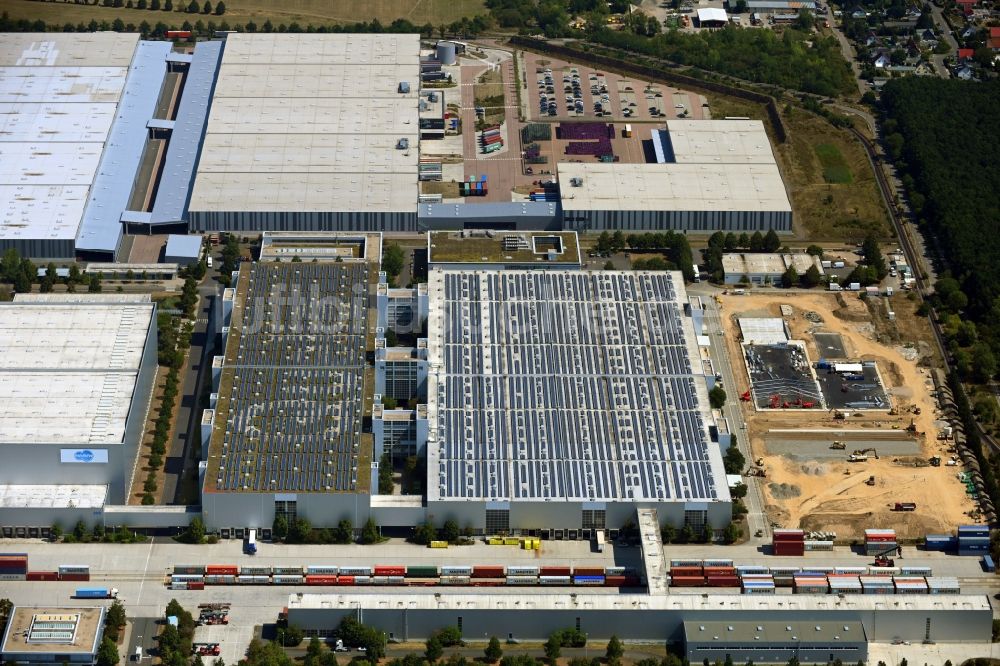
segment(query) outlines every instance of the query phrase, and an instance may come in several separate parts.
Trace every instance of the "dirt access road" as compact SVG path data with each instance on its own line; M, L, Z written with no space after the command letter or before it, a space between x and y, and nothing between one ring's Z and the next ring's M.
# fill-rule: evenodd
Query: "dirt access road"
M739 343L738 316L780 316L780 303L793 306L793 316L786 319L793 338L804 340L812 363L821 357L812 333L819 332L839 333L850 358L876 361L889 396L900 414L865 412L836 421L831 413L808 410L754 411L749 403L742 403L754 458L763 458L767 476L764 486L768 516L781 526L836 532L841 542L861 537L866 527L895 527L901 539L916 539L929 532L947 532L969 519L975 507L957 476L962 466L929 467L925 459L936 454L948 460L947 443L935 439L940 425L928 370L918 366L915 354L901 346L886 346L874 340L875 331L866 304L854 295L824 292L794 293L766 290L759 294L719 296L730 357L737 363L737 387L727 387L733 399L749 388ZM842 462L823 456L817 461L770 452L766 441L771 430L814 430L810 436L845 441L846 451ZM848 463L845 455L855 448L851 442L906 438L905 429L912 419L918 432L919 456L886 455L860 463ZM903 513L890 511L895 502L916 502L918 511ZM808 311L820 315L822 323L811 321L802 316ZM920 407L921 415L909 413L909 406ZM865 483L871 475L876 478L873 487ZM783 439L795 439L803 436L783 434Z

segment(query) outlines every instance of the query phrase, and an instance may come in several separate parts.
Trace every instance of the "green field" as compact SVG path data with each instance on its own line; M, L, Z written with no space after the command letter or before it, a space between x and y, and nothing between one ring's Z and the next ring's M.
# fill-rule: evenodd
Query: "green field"
M417 25L428 23L436 27L462 18L486 13L482 0L367 0L360 2L353 0L225 0L226 12L222 17L187 14L176 10L183 4L182 0L174 0L174 12L102 7L103 2L96 5L81 5L70 2L43 2L35 0L0 0L0 10L8 13L12 19L41 19L48 24L87 23L92 20L113 22L116 18L137 25L144 21L154 24L161 21L171 26L180 26L185 20L226 21L231 25L244 24L251 20L261 26L268 18L275 26L297 22L303 27L377 20L387 25L397 18L406 19Z
M853 175L842 154L839 149L835 145L828 143L817 144L815 150L816 154L819 159L823 169L823 176L825 181L829 183L840 184L850 184L853 180Z

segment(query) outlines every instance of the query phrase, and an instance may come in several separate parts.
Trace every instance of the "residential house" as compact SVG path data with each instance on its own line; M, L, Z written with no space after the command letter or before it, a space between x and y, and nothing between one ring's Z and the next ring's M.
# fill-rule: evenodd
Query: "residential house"
M977 33L977 28L973 25L967 24L961 32L960 37L964 40L974 37Z
M867 13L864 9L859 6L852 9L850 14L851 18L856 19L867 19Z
M989 48L995 52L1000 52L1000 27L991 27L989 33L987 44Z
M957 58L959 63L963 63L974 58L974 49L968 48L959 48L957 54Z
M882 52L877 54L873 61L873 64L876 69L884 69L891 66L891 60L890 56L886 53Z
M963 64L954 69L954 77L961 80L970 81L976 79L975 72L973 68L967 64Z

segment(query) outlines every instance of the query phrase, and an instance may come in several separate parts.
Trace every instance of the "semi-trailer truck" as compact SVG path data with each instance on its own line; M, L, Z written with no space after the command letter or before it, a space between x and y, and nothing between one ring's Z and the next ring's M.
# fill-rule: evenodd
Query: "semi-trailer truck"
M77 588L73 598L100 599L118 598L118 588L107 588L89 587L87 588Z

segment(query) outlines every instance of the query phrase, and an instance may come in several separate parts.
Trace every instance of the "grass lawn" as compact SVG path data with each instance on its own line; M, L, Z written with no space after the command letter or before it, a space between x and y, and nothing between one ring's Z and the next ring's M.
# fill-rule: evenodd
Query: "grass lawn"
M103 7L102 5L81 5L65 2L41 2L30 0L0 0L0 11L5 11L14 19L41 19L48 23L59 25L66 23L87 23L92 19L111 22L118 18L127 23L139 24L144 20L154 25L159 21L178 27L187 19L193 23L197 20L244 24L251 19L260 25L269 18L275 26L297 22L302 26L369 21L376 18L385 25L398 18L404 18L418 25L429 23L433 25L448 24L465 16L471 17L485 12L483 0L371 0L361 3L350 0L225 0L226 12L222 17L188 14L177 11L172 12ZM175 10L185 2L174 0Z
M849 184L853 182L853 175L842 154L837 146L830 143L824 143L816 145L815 150L816 154L819 159L823 169L823 176L827 183L842 184Z

